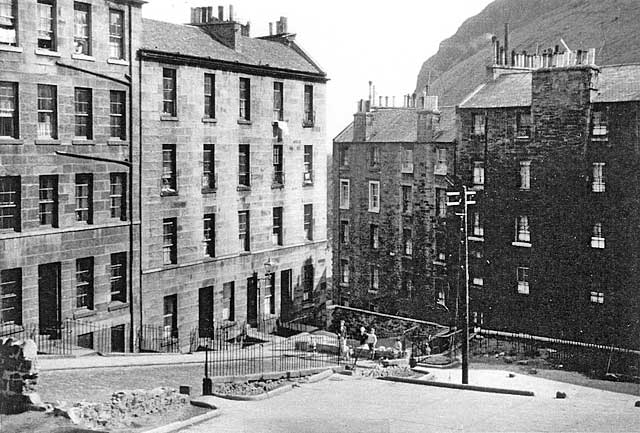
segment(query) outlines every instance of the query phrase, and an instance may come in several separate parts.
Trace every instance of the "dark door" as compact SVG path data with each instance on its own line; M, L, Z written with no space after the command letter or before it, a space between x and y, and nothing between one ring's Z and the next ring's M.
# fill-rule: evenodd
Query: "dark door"
M213 337L214 317L214 294L213 286L199 288L199 319L198 324L200 337Z
M257 274L254 273L254 275L247 279L247 321L251 327L257 326L258 308L258 302L257 298L258 294L257 281Z
M125 352L125 325L124 324L111 327L111 352Z
M40 333L53 336L57 336L61 320L61 314L60 273L60 263L51 263L49 264L39 265L38 269L39 299L39 321Z
M281 271L281 275L280 302L281 307L280 315L283 321L287 321L291 319L292 309L293 306L291 290L292 284L292 274L290 269Z

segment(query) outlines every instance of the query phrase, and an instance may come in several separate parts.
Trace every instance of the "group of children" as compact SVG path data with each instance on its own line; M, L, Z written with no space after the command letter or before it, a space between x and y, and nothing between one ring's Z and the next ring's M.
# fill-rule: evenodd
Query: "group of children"
M369 351L369 355L372 360L375 358L375 349L378 340L374 328L370 328L368 332L364 326L360 326L359 342L361 347L367 345ZM343 356L347 358L350 356L350 350L347 343L348 334L344 319L340 323L339 333L340 341L340 351Z

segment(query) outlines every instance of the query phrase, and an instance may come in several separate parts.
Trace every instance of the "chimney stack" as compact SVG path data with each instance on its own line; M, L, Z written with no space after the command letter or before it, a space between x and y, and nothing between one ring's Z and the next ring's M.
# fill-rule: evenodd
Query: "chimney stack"
M418 142L431 142L435 134L436 127L438 124L440 116L440 112L438 110L438 96L426 96L425 94L423 101L423 106L417 113L417 138Z
M506 56L508 56L509 50L509 24L507 23L505 23L504 30L504 52Z
M224 21L224 6L218 6L218 18L220 21Z
M273 34L273 23L271 22L269 22L269 36L272 36Z
M234 21L233 6L234 5L229 5L229 21Z

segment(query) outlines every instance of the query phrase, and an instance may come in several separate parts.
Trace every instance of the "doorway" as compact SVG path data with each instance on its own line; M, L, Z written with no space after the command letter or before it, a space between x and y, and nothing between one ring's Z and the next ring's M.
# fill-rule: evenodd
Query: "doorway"
M39 326L40 334L45 335L49 335L54 338L58 338L61 324L61 303L60 280L60 263L51 263L47 264L39 265L38 269L39 319Z
M247 321L249 325L253 327L257 326L258 310L258 304L257 299L258 295L257 278L257 274L254 272L253 276L247 279Z

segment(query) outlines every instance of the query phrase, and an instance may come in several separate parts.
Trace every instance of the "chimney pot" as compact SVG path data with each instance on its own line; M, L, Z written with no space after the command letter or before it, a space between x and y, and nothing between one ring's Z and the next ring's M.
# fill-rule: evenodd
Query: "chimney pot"
M504 50L505 54L509 52L509 24L507 23L505 23L504 29Z
M229 5L229 21L234 21L233 5Z
M385 106L388 107L389 105L389 97L387 96L385 96Z
M272 36L273 34L273 23L271 22L269 22L269 35Z
M222 6L218 6L218 19L221 21L225 20L224 19L224 7Z

